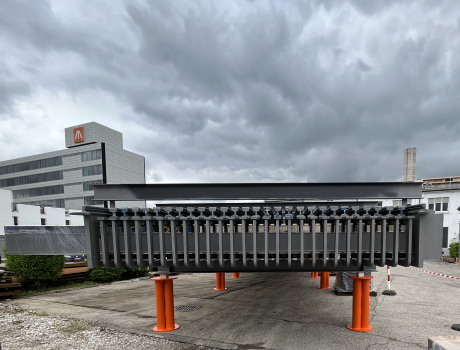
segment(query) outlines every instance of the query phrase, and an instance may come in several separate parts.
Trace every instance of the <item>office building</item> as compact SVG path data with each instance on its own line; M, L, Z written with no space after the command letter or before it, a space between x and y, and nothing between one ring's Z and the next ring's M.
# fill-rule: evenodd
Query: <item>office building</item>
M93 185L98 184L140 184L145 183L145 160L143 156L127 151L123 149L123 135L119 132L94 122L70 127L65 129L65 149L0 162L0 188L12 191L13 203L56 207L60 208L81 210L84 205L104 206L106 203L93 200L94 196ZM145 201L137 202L116 202L116 207L145 207Z

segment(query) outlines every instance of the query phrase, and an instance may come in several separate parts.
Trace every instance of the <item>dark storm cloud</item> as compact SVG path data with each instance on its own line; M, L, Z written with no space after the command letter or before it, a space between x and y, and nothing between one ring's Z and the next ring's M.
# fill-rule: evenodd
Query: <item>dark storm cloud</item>
M0 62L0 109L0 118L15 114L27 117L17 109L12 111L17 100L43 91L56 94L63 91L76 98L84 93L102 92L111 95L124 110L112 117L126 126L125 140L134 152L140 152L146 156L149 179L157 182L179 177L188 181L349 181L395 180L402 178L403 150L408 147L418 147L418 177L443 176L450 172L460 174L458 158L460 124L458 118L460 103L460 45L458 41L460 6L456 1L439 2L401 1L374 2L352 0L344 1L267 2L249 1L218 3L199 1L188 3L159 2L151 3L113 2L88 4L67 2L5 2L0 13L0 54L6 58Z

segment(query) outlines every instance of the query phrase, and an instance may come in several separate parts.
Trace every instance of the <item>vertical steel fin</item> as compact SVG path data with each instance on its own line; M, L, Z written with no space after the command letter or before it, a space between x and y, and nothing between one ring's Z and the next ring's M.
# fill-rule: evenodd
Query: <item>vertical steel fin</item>
M206 220L206 247L207 263L208 267L211 267L211 246L210 227L210 220Z
M291 219L289 219L287 220L288 228L288 266L291 267L292 257L292 228Z
M219 235L218 233L219 241L219 263L222 268L224 263L223 250L223 224L222 220L219 220Z
M258 266L257 265L257 228L258 230L257 224L257 220L253 220L253 259L254 267Z
M327 266L327 260L328 256L327 249L327 236L328 232L327 227L327 219L323 219L323 261L322 266L325 267Z
M103 221L100 221L100 233L101 241L102 257L102 261L104 266L110 266L109 253L108 246L108 242L107 227L108 229L107 223L105 220L101 220Z
M243 266L246 267L247 265L247 261L246 242L246 219L243 219L242 222L242 241L243 259Z
M397 266L398 265L399 255L399 224L400 220L398 219L395 220L394 228L394 232L393 249L393 266Z
M146 224L147 240L148 256L149 266L151 267L155 266L154 249L153 232L152 221L147 219Z
M376 263L374 262L375 256L375 219L372 218L371 221L370 229L371 229L370 235L370 239L369 256L370 264L373 265Z
M142 228L141 221L137 220L134 221L135 230L135 234L136 252L136 259L137 267L141 268L144 267L142 244Z
M304 267L305 256L304 247L304 229L303 231L304 220L300 218L299 223L300 242L300 263L301 267ZM280 242L277 242L277 246L279 243Z
M279 250L280 242L280 230L279 219L276 219L276 257L276 266L279 267L280 261L280 248Z
M339 219L336 219L335 222L335 233L334 252L334 267L337 267L339 259L338 260L339 252L339 232L340 228Z
M171 242L171 246L173 265L177 267L178 261L177 242L177 235L176 228L176 224L174 220L170 220L170 228Z
M351 219L347 219L346 228L346 267L349 267L351 262Z
M116 267L124 267L121 259L121 255L120 238L119 239L120 232L119 221L117 220L113 220L112 223L112 235L113 243L114 259L114 263Z
M269 227L268 220L264 220L265 222L265 265L267 268L269 264L268 245L268 235Z
M131 244L131 234L130 230L131 228L128 220L124 220L123 223L124 235L125 255L125 261L128 268L133 268L134 266L132 259L131 253L132 249Z
M187 221L185 220L183 220L183 225L182 223L183 229L183 247L184 253L183 251L184 257L184 264L187 268L189 265L189 253L188 234L188 230Z
M195 263L198 268L200 265L200 251L199 232L199 222L200 221L196 220L194 222L194 229L195 247Z
M229 231L230 239L230 254L231 266L234 267L235 267L235 260L234 241L234 220L232 219L229 220L229 224L230 232Z
M363 224L362 219L358 219L358 238L357 261L358 266L360 267L362 266L363 258Z
M412 257L412 232L413 228L412 225L413 223L412 218L409 218L408 220L408 224L406 230L406 265L404 266L408 267L411 265Z
M387 219L385 218L382 219L381 228L381 257L380 266L382 267L386 265L386 248L387 236Z
M311 221L311 230L310 230L312 234L312 267L315 267L316 265L316 221L317 220L313 219Z
M166 265L166 256L165 241L164 222L162 219L160 220L158 220L159 232L160 258L161 266L165 267Z

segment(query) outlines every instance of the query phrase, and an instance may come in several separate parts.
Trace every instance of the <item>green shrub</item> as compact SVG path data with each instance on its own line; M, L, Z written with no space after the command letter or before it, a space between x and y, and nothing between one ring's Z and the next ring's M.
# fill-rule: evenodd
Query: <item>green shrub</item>
M91 281L103 283L111 282L120 280L125 270L126 269L113 267L112 268L102 267L97 267L99 268L92 269L89 275L89 280Z
M113 267L109 268L105 267L100 267L91 270L88 280L101 283L113 282L116 281L136 278L143 277L150 271L149 268L129 268L131 269L123 268L119 268Z
M150 271L149 268L132 268L128 269L125 269L124 273L123 274L122 279L132 279L146 276L149 271Z
M57 279L63 270L66 259L64 256L58 255L7 255L6 267L13 272L14 272L15 276L23 279L22 283L25 288L31 288L39 291L43 291L49 283Z
M451 243L449 246L450 257L453 258L457 258L459 257L458 252L459 254L459 242L454 242L456 243Z

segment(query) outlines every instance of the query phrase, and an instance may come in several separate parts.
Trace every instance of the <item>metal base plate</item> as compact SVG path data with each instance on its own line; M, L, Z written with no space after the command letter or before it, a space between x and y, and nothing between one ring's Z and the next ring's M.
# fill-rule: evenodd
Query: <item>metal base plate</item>
M382 295L395 296L396 294L396 292L392 290L384 290L382 293Z
M348 324L347 327L349 329L353 331L362 332L368 332L372 330L373 329L372 326L370 326L366 328L354 328L353 329L352 324Z
M158 330L158 327L154 327L153 330L155 332L168 332L176 330L179 328L179 325L175 324L175 325L174 329L166 329Z

